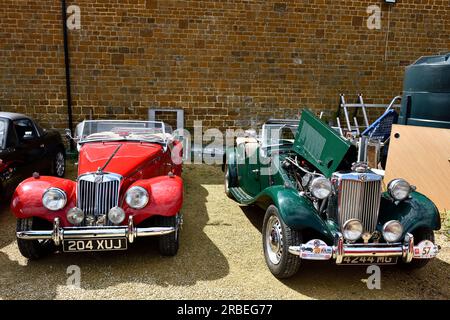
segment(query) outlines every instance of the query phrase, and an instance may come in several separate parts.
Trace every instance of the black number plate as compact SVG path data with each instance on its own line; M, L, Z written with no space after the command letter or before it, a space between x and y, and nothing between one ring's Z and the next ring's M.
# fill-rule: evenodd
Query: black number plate
M398 257L382 257L366 256L363 256L359 257L344 257L341 264L344 265L370 265L374 264L377 265L396 264L398 259Z
M127 249L127 238L116 238L114 239L94 239L72 240L67 240L63 241L63 252L75 252L98 251L104 251L123 250Z

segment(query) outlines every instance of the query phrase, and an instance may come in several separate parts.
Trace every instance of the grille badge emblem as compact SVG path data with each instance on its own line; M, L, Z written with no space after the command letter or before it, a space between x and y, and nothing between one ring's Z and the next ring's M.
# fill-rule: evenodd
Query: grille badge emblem
M94 180L95 183L98 184L102 183L103 179L103 176L101 175L97 175Z
M364 182L365 180L366 182L367 176L366 174L360 174L358 178L359 178L359 180Z

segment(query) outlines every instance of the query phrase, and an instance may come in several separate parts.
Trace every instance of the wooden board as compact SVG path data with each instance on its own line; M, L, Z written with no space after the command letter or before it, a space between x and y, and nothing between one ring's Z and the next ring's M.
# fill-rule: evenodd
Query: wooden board
M401 177L417 187L417 191L429 197L436 205L441 213L445 210L450 210L450 129L444 129L414 126L394 125L392 130L384 180L387 184L392 179Z

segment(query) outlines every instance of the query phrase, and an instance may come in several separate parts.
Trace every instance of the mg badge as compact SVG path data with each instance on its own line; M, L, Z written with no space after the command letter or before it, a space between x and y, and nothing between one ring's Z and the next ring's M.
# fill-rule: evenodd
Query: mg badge
M102 183L103 179L103 176L101 175L97 175L94 180L94 183L98 184Z

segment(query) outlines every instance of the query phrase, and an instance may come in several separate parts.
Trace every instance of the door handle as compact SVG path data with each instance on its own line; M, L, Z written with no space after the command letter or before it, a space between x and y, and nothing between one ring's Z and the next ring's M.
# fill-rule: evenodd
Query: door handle
M258 173L259 171L259 169L255 169L250 171L252 171L252 173Z
M45 146L46 145L42 144L41 143L40 148L44 148Z

